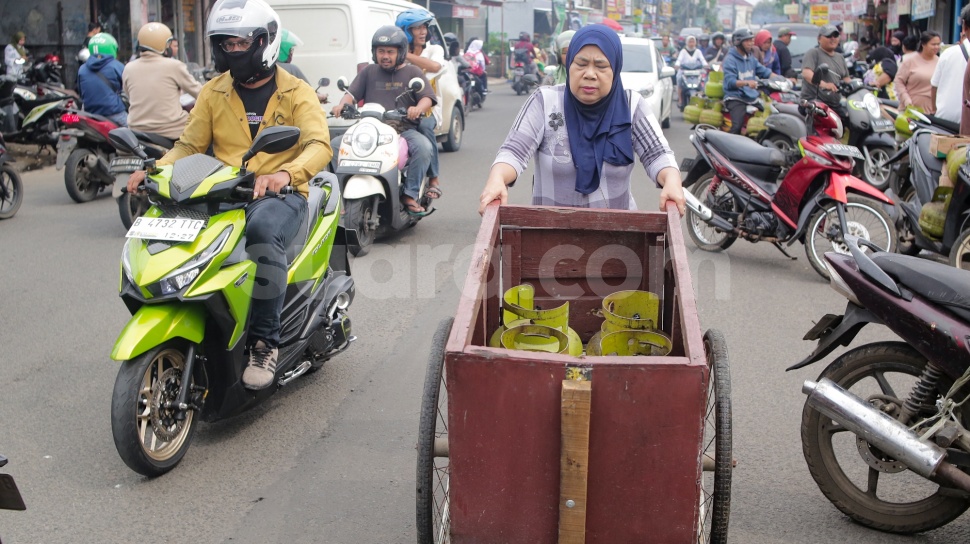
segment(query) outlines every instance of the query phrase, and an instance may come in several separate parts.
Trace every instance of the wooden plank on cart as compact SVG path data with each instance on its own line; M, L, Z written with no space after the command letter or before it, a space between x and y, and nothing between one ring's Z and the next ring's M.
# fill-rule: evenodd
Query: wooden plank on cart
M562 382L561 421L562 444L561 448L560 465L559 544L585 544L586 520L586 505L588 474L589 432L592 382L567 379Z

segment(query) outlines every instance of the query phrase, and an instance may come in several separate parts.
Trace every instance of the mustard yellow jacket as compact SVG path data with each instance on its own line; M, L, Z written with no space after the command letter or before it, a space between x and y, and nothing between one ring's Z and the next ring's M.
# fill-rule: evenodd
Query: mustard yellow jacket
M283 170L289 173L292 186L306 196L308 192L307 182L330 162L332 153L326 117L314 91L306 82L281 69L276 70L277 90L268 103L259 131L268 126L285 125L301 128L300 143L289 150L276 154L259 153L249 161L248 170L259 175L272 174ZM216 158L227 165L239 166L243 156L253 142L242 101L233 88L231 76L226 72L206 83L203 87L191 112L187 126L171 151L158 161L158 165L169 165L181 158L206 151L211 143Z

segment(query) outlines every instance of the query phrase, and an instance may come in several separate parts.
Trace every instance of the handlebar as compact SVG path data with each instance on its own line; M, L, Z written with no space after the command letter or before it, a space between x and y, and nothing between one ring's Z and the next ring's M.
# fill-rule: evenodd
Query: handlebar
M293 186L284 186L278 191L266 190L264 194L265 197L276 198L283 198L287 195L295 193ZM234 195L248 200L252 200L254 188L246 187L236 187L234 190Z

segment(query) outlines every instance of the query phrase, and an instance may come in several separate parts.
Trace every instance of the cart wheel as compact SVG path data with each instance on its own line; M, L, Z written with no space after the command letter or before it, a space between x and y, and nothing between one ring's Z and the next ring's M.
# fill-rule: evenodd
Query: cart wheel
M453 321L451 317L440 322L433 338L424 388L420 418L417 449L416 502L417 544L437 544L450 542L449 481L447 414L447 390L445 385L444 364L445 347Z
M730 512L730 493L733 464L732 445L731 382L726 342L722 333L712 328L704 336L704 344L710 370L709 387L705 420L704 451L705 470L702 474L699 544L726 544Z

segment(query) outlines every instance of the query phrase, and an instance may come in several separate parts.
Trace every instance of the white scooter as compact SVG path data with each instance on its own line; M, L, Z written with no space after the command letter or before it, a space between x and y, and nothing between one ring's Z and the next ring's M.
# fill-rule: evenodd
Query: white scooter
M336 154L336 173L343 189L342 194L345 204L345 213L342 219L343 228L356 230L359 243L348 248L353 255L362 256L368 252L377 235L405 229L414 225L423 217L433 212L432 199L426 195L427 177L422 175L417 202L427 211L421 214L410 214L400 200L405 183L405 168L408 158L408 142L384 121L401 122L407 119L406 109L386 111L384 107L375 103L366 103L358 109L352 105L346 105L341 113L341 119L358 119L344 134ZM422 92L425 83L419 78L412 78L404 94ZM348 84L346 78L339 78L338 88L345 92Z

